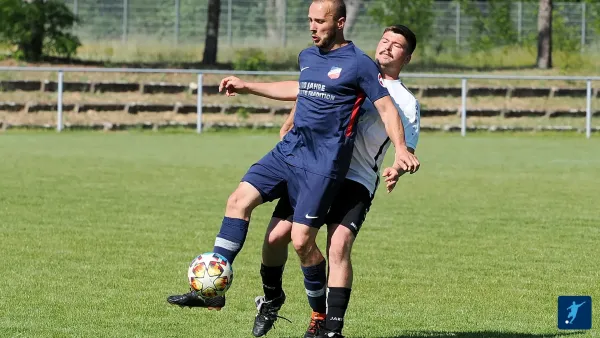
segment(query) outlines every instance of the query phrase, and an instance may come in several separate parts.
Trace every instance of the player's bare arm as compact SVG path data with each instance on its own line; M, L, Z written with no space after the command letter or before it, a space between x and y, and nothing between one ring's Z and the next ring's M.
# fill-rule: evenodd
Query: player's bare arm
M417 158L408 151L405 141L404 128L401 119L395 106L390 96L384 96L372 103L378 111L384 124L386 132L395 148L395 157L394 166L398 167L403 170L413 173L417 171L420 164Z
M246 82L234 76L230 76L221 80L219 88L220 93L224 88L227 96L235 96L236 93L257 95L281 101L296 101L298 93L299 86L297 81L285 81L269 83L262 83ZM282 139L293 126L293 119L296 106L295 102L291 111L287 118L284 122L280 130L280 139Z
M293 121L295 113L296 107L296 103L294 103L294 105L291 110L288 116L284 122L280 130L280 139L284 139L283 138L293 127Z
M221 80L219 87L219 92L225 91L226 96L235 96L237 93L242 94L251 94L265 97L277 100L286 101L295 101L299 90L299 86L297 81L285 81L269 83L249 82L244 81L237 77L233 76L229 76Z

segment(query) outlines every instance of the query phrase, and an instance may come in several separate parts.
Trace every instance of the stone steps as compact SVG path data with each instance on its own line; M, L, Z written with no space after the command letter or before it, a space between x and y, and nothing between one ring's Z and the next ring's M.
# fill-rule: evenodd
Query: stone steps
M179 103L167 104L155 104L131 102L132 103L93 103L63 104L63 112L84 113L88 111L101 112L121 112L131 114L135 114L144 112L159 113L196 114L197 105L192 104L183 104ZM547 117L551 118L562 117L583 118L586 114L585 110L580 109L560 110L505 109L491 108L480 108L476 109L467 109L467 117L501 117L506 118L529 117ZM212 105L203 105L203 114L231 114L242 113L246 114L285 115L290 111L291 107L270 107L270 106L214 104ZM0 102L0 111L5 111L11 113L35 113L45 111L53 112L57 110L57 103L47 103L29 102L25 103L15 102ZM460 116L460 109L447 109L422 107L421 116L425 118L429 117ZM594 110L593 117L600 117L600 110Z
M197 123L176 122L172 121L157 123L148 122L130 123L106 123L74 124L64 123L64 130L85 130L89 131L93 130L110 131L139 130L146 130L159 131L168 128L180 128L186 130L190 129L195 131ZM575 132L584 133L585 129L568 126L542 126L532 127L510 126L467 126L467 132L546 132ZM235 129L264 130L278 130L281 125L272 123L216 122L214 123L203 123L203 130L220 130ZM50 124L11 124L0 121L0 131L14 129L43 130L54 130L57 126ZM422 125L420 129L424 132L460 132L460 125ZM600 133L600 127L592 127L592 133Z
M151 95L156 94L179 94L184 93L197 94L197 83L188 84L156 82L141 83L135 82L75 82L65 81L62 88L66 92L115 93L130 93L134 92ZM570 88L562 87L518 87L508 86L504 87L484 86L468 87L467 97L494 97L517 98L530 98L534 97L541 98L564 97L581 98L586 96L586 90L583 86ZM57 92L58 82L49 80L38 81L20 80L5 80L0 82L0 91L30 91ZM461 87L443 86L408 86L410 90L418 97L461 97ZM208 95L218 94L218 85L203 85L203 94ZM593 97L600 98L600 90L596 88L592 92Z

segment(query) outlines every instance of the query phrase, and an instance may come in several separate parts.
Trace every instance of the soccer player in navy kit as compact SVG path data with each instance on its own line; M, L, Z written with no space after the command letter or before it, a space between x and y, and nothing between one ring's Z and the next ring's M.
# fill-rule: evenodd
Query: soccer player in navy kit
M326 275L324 258L315 242L316 235L349 167L360 106L366 96L373 103L380 115L388 135L396 150L394 164L403 170L414 171L418 166L418 160L406 148L401 120L387 90L383 85L376 64L352 43L344 39L345 6L342 0L313 1L309 10L310 29L315 46L303 50L298 57L301 70L299 82L300 90L296 104L294 126L275 148L250 168L235 191L229 197L225 214L213 251L222 255L232 263L242 247L246 237L251 212L256 206L283 196L287 192L294 210L291 239L300 260L309 302L314 311L325 312L325 305L320 296L325 292ZM196 298L194 306L221 308L226 304L223 296L209 299ZM182 303L170 297L169 302L176 304ZM195 297L190 293L178 297Z
M367 214L380 179L378 172L389 144L384 127L374 106L366 100L358 125L353 156L348 173L326 218L328 237L327 243L328 273L327 313L313 313L306 337L314 336L313 332L322 332L329 337L340 337L344 324L344 318L351 292L353 271L350 256L353 245ZM285 300L285 294L282 287L282 276L287 257L287 249L290 239L291 223L287 218L294 212L287 198L281 198L275 208L265 237L260 272L263 284L264 295L255 299L258 311L252 333L259 338L270 331ZM419 136L420 104L416 98L401 82L399 75L404 66L409 63L417 42L415 34L407 27L400 25L386 27L378 44L375 56L382 73L384 83L396 105L403 122L407 146L414 154ZM223 78L220 87L226 90L227 97L240 93L253 94L280 100L295 100L299 91L298 81L290 81L266 83L245 82L234 76ZM399 175L396 168L386 168L381 176L385 178L388 194L394 187ZM282 138L293 125L294 108L279 132Z

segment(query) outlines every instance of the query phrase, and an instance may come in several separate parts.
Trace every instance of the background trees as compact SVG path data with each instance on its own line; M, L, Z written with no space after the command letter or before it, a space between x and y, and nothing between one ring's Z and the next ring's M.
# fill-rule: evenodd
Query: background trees
M30 61L39 61L45 55L54 54L69 57L75 54L77 49L81 44L78 38L72 34L70 30L77 21L75 15L61 2L53 0L30 0L26 1L18 0L0 0L0 41L15 46L17 51L13 54L18 58Z

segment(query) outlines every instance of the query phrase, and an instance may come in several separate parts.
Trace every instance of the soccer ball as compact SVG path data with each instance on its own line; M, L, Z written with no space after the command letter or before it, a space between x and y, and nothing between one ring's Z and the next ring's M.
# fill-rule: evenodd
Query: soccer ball
M204 253L196 257L191 263L188 270L188 278L191 288L197 292L197 295L203 298L211 298L224 295L231 285L233 278L233 271L231 265L225 257L216 253L211 252Z

